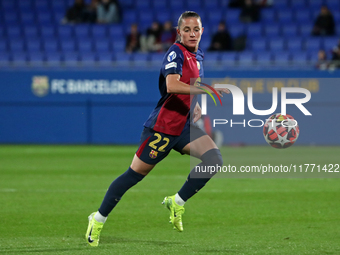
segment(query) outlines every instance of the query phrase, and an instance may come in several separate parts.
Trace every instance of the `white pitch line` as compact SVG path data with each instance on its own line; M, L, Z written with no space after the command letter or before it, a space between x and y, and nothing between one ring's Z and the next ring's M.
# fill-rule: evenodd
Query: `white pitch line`
M10 188L6 189L0 189L0 192L7 192L5 193L14 192L18 191L15 189L8 189Z

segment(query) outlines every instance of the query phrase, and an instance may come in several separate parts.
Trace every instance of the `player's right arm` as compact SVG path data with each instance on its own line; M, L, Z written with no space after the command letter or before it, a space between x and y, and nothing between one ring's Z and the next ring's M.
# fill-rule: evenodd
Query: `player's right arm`
M205 92L198 88L194 86L191 86L185 83L180 81L180 77L181 78L180 74L168 74L166 77L166 81L167 93L174 94L201 94L205 93ZM229 89L223 88L215 88L216 92L217 91L220 96L223 96L222 93L230 93ZM215 93L212 90L211 93Z

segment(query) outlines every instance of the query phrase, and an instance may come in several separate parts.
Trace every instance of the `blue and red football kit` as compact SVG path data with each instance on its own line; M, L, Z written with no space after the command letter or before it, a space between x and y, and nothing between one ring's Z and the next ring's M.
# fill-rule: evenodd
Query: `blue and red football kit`
M190 123L192 119L190 112L194 109L197 102L197 96L186 94L173 94L167 93L166 80L166 76L170 74L178 74L181 76L180 81L190 85L190 79L195 79L199 77L203 77L203 61L204 55L200 48L196 53L190 52L182 43L176 42L168 50L164 57L159 77L159 89L161 97L156 106L144 124L144 129L142 133L139 147L136 154L143 162L150 164L155 164L165 158L172 149L181 152L185 145L190 144L190 135L192 140L207 134L199 128L190 128Z

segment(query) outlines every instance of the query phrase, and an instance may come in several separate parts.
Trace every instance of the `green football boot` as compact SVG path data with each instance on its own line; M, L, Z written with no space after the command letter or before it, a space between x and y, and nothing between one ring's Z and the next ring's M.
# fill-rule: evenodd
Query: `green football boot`
M184 206L179 206L175 201L175 195L171 196L165 197L162 203L163 205L164 203L165 207L169 209L170 213L170 223L172 223L173 227L179 231L182 232L183 230L182 215L183 215L185 211Z
M93 212L88 218L89 222L87 230L85 237L88 244L91 246L95 247L99 245L99 241L100 233L103 227L104 223L98 222L95 220L94 216L96 212Z

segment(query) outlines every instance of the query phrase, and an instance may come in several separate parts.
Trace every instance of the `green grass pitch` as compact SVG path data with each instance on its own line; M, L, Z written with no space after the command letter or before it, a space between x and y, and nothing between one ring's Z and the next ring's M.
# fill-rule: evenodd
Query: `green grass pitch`
M87 216L98 208L107 188L114 178L126 170L132 158L137 146L10 146L2 145L0 149L0 199L1 203L0 240L0 254L254 254L340 254L340 179L332 178L317 179L309 178L214 178L195 196L187 202L184 217L184 233L179 233L173 230L168 222L168 211L160 204L164 196L174 194L182 185L188 175L190 162L189 157L173 152L162 162L140 183L127 192L110 216L102 232L100 246L96 248L87 246L84 237L87 226ZM320 164L339 163L340 147L309 147L297 146L284 150L273 149L269 146L251 146L238 148L222 147L225 163L231 162L246 165L259 164L262 158L269 158L275 162L299 164L316 162Z

